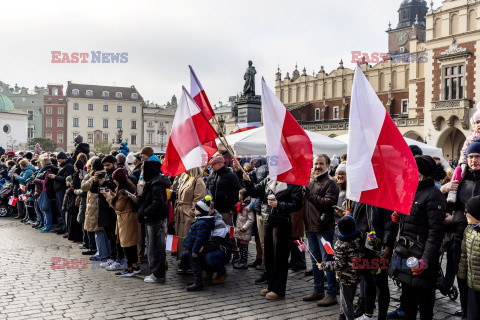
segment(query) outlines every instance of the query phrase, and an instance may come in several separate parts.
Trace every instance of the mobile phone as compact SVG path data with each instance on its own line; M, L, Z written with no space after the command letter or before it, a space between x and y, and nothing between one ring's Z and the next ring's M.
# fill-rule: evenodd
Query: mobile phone
M335 205L331 207L335 208L334 209L342 211L344 210L336 205Z
M126 190L125 191L128 195L133 197L136 198L137 196Z

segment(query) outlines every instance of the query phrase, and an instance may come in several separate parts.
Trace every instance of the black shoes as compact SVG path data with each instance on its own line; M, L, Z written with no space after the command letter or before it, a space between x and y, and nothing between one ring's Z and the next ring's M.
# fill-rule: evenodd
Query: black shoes
M263 284L267 282L267 279L266 272L263 272L261 277L255 280L255 284Z
M193 283L187 287L187 291L199 291L203 290L203 281L201 277L195 277L195 279Z
M88 251L84 251L83 250L82 255L92 255L96 254L96 251L89 250Z

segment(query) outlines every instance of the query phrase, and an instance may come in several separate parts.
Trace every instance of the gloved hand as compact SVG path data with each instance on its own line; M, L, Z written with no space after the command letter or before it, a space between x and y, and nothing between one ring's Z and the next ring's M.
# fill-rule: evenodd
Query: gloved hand
M400 214L395 211L392 214L391 218L393 222L398 224L400 219Z
M420 259L418 260L419 264L418 268L414 269L412 269L412 272L413 276L417 276L423 273L428 267L428 262L424 260Z

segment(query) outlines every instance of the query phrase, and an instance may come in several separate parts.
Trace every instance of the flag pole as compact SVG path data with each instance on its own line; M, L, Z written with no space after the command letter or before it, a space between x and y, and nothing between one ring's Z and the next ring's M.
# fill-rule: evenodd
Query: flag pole
M238 166L244 174L247 174L242 167L239 162L236 158L230 146L229 145L227 140L219 123L217 119L215 114L213 114L213 117L219 129L219 131L225 142L219 137L220 142L222 143L227 150L232 156L234 160L237 164Z

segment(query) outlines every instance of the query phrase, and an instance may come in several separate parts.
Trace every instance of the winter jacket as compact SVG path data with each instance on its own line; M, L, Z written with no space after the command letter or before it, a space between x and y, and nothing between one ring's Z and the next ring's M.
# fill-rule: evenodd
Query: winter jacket
M127 145L129 145L125 142L121 142L123 143L120 143L119 153L121 153L125 155L126 156L128 156L128 154L130 150Z
M365 244L363 235L361 233L354 240L346 241L339 239L335 242L334 249L334 261L321 262L323 271L335 271L338 281L343 285L354 285L360 282L363 276L364 271L360 268L353 268L353 263L354 259L362 259L365 257L364 246Z
M116 193L113 193L113 197L107 200L110 205L114 209L117 216L116 225L117 233L120 244L122 248L134 246L141 242L141 228L138 220L136 206L133 201L124 191L120 191L117 199L114 203L113 200L115 197Z
M249 175L254 184L257 184L261 182L267 177L269 172L268 169L268 165L264 164L252 171ZM254 211L257 215L261 215L261 201L256 201L255 204ZM257 161L261 161L259 158Z
M134 166L136 167L132 170L131 175L135 177L137 180L137 182L140 181L141 170L142 168L142 163L138 164L140 165Z
M51 174L55 174L59 171L58 170L57 168L50 164L40 169L36 176L34 180L35 187L35 191L34 193L35 197L39 197L41 194L43 190L43 183L45 180L46 191L47 189L47 194L50 199L54 199L55 198L55 194L53 185L54 183L52 179L51 179L47 177Z
M439 261L440 249L444 236L444 222L446 214L446 200L442 193L436 188L433 179L427 179L419 182L410 214L410 215L401 214L399 224L399 237L407 237L415 242L415 247L419 248L420 254L415 258L424 260L428 263L428 267L419 275L413 276L410 268L406 267L405 260L412 256L411 251L408 252L408 256L401 256L401 248L397 240L392 258L392 264L388 273L399 281L413 287L417 287L427 289L435 285Z
M234 237L238 240L245 242L243 243L248 243L251 239L252 230L253 228L253 224L256 220L255 213L247 210L248 208L248 204L250 203L250 199L248 199L243 203L238 203L237 205L239 210L237 210L237 217L235 230ZM240 231L241 227L246 231Z
M235 205L238 201L238 193L241 188L241 186L236 174L231 171L226 167L223 167L218 170L212 173L207 180L206 186L209 193L212 197L214 202L215 209L222 213L235 212Z
M99 212L98 207L98 193L91 192L91 188L94 181L94 177L87 174L84 178L82 182L81 187L82 191L87 192L86 206L85 215L84 230L91 232L101 231L104 229L98 226L98 216Z
M170 181L167 177L160 173L160 164L155 161L144 161L144 177L145 183L142 194L139 198L138 220L142 223L155 223L168 217L168 204L166 190L171 185Z
M255 201L262 201L262 216L270 223L291 223L291 215L302 208L302 190L300 186L291 184L281 183L275 184L275 181L270 180L270 178L266 178L260 183L255 185L252 181L245 181L245 186L248 193L251 197L260 198ZM276 208L271 207L268 205L267 198L270 194L274 194L278 203Z
M203 247L210 238L211 233L214 229L215 225L215 220L214 216L200 216L196 218L183 242L183 246L188 249L192 253L199 254L199 250Z
M104 195L100 193L100 188L107 188L112 191L116 189L116 185L113 180L111 176L105 171L100 171L105 173L105 181L101 186L99 182L94 182L92 183L90 191L98 194L98 212L99 210L98 219L98 226L105 228L113 228L116 223L116 216L115 211L109 204L106 199Z
M76 162L78 154L83 153L89 158L90 149L89 144L82 142L76 146L73 157L72 157L74 162L75 160Z
M307 232L324 233L333 231L335 227L334 210L332 206L336 205L338 201L339 189L337 183L326 172L316 177L311 177L309 185L304 192L305 202L305 212L304 219Z
M350 213L356 221L358 230L365 234L372 231L375 231L376 237L381 240L383 246L388 246L393 249L398 231L398 225L392 221L391 216L393 212L389 210L356 202L352 202Z
M465 205L472 197L480 195L480 170L476 171L468 168L465 176L463 180L460 184L458 188L457 195L457 202L453 205L452 214L452 224L449 228L449 231L451 227L452 232L455 232L455 240L462 241L465 229L467 225L467 220L465 214Z
M35 171L35 168L31 164L22 169L20 175L15 178L16 180L20 182L20 184L25 185L27 180L32 177Z
M458 277L462 279L466 279L468 287L474 290L480 292L480 227L478 226L468 225L465 230L462 245L462 251L461 258L458 271Z
M64 191L67 189L66 182L66 178L74 173L74 169L73 164L72 164L70 159L67 159L64 163L59 166L59 170L54 179L54 189L56 192L59 191Z

